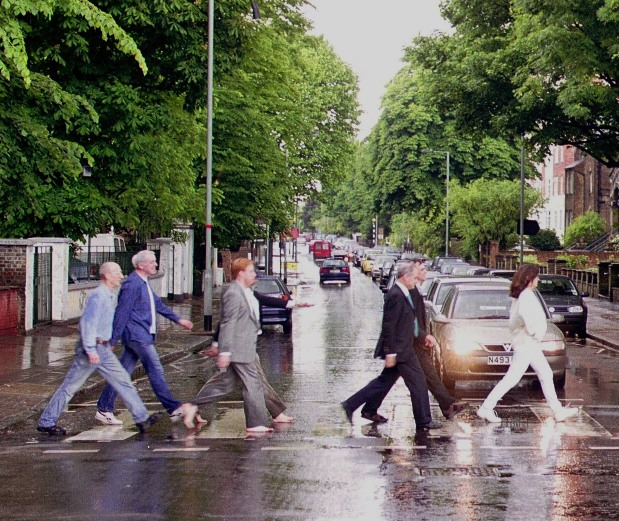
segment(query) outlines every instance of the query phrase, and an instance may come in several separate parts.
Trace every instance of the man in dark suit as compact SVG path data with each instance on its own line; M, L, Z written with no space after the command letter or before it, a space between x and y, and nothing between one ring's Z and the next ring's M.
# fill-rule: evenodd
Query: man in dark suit
M435 368L430 351L436 344L436 340L431 334L427 333L427 326L424 300L417 286L409 291L414 304L417 317L420 327L420 334L415 340L415 351L420 364L425 375L428 388L437 401L442 412L446 419L451 419L470 406L467 402L458 401L451 395L442 382ZM384 372L382 380L384 388L364 404L361 413L362 417L380 423L386 422L388 419L378 413L378 409L389 392L400 376L394 369ZM426 268L420 260L412 261L418 268L418 284L422 284L426 277Z
M176 421L188 414L195 415L197 408L189 403L184 404L173 397L165 378L163 368L154 345L156 336L156 315L159 314L189 330L193 327L193 323L186 319L182 319L161 301L160 297L153 292L147 279L158 271L155 254L148 250L142 250L133 256L132 263L135 269L122 284L114 317L112 333L109 344L114 347L122 337L124 348L120 358L120 363L130 375L140 359L143 365L155 394L169 414L172 421ZM122 421L118 420L113 414L116 391L108 384L103 391L97 405L98 409L95 418L106 425L122 425Z
M352 424L352 414L360 406L383 392L387 385L391 384L394 373L402 377L410 393L414 417L417 430L423 430L441 428L441 423L432 419L425 376L414 349L415 338L425 333L420 330L413 303L409 291L416 286L418 267L411 263L407 263L398 267L397 282L387 294L384 305L381 333L376 347L375 356L385 358L385 367L382 373L362 389L341 403L348 419Z

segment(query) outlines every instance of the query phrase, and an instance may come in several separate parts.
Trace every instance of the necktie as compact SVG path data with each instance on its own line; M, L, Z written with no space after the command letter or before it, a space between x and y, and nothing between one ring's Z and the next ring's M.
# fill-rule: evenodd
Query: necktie
M419 328L418 319L416 315L416 309L411 296L408 292L406 296L409 302L415 313L414 324L414 336L416 339L419 335Z

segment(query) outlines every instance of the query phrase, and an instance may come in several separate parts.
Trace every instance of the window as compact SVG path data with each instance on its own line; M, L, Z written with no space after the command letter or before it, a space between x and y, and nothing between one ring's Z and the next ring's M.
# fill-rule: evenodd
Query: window
M566 173L566 180L565 193L569 195L574 193L574 172L571 170L567 170Z

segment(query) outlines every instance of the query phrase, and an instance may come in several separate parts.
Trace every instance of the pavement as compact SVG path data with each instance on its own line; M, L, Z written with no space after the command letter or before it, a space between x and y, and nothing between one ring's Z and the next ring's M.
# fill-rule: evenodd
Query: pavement
M22 336L0 336L0 429L5 429L16 423L38 416L62 382L73 360L75 346L78 338L77 323L69 324L52 324L39 326L32 333ZM193 297L181 302L167 302L182 318L188 318L194 322L193 331L187 331L159 316L158 327L159 332L156 346L163 364L169 364L181 358L190 352L196 352L209 346L213 335L203 331L203 298ZM586 298L589 311L587 331L590 339L609 348L619 350L619 302L610 302L602 299ZM73 403L95 398L105 384L104 380L95 373L73 399ZM219 316L221 288L215 288L213 299L213 321L215 326ZM140 364L133 375L134 379L145 376Z

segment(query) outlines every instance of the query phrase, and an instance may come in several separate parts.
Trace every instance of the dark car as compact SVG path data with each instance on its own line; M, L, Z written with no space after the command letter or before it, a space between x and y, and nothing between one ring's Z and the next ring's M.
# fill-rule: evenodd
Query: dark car
M580 292L572 280L568 276L552 274L541 274L539 283L537 288L548 308L550 312L562 315L565 320L557 324L564 334L578 335L578 337L582 339L586 338L586 329L588 313L587 307L583 300L589 294Z
M288 334L292 332L292 308L278 308L260 305L260 317L261 325L282 324L284 333ZM253 289L257 292L286 301L291 300L291 295L286 285L276 276L260 275Z
M319 280L320 284L327 282L343 282L350 285L350 270L348 262L341 259L325 259L319 270Z

